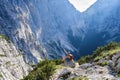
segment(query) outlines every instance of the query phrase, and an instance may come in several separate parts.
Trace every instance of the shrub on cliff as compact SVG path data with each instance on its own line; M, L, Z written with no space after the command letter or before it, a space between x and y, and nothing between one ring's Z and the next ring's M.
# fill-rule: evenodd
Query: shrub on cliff
M110 43L104 46L99 47L94 51L92 55L84 56L79 59L78 62L80 64L91 62L96 62L101 59L105 57L106 56L110 56L114 54L115 52L120 51L120 43L114 42L110 42ZM106 54L107 51L108 54Z
M51 75L55 72L55 63L56 65L55 61L49 60L43 60L45 61L40 61L42 62L38 63L38 66L37 64L33 71L29 73L30 74L23 79L24 80L49 80Z

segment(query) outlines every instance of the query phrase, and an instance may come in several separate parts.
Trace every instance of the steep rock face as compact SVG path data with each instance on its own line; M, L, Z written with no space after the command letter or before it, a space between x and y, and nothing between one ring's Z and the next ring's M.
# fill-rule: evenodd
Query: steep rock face
M79 36L80 39L84 37L84 35L77 35L80 34L83 32L85 32L86 28L83 29L83 25L82 27L79 27L80 24L84 24L84 22L79 21L79 23L77 22L79 18L79 12L77 12L69 2L70 1L64 0L57 0L59 1L52 0L54 1L45 0L37 1L39 0L33 1L35 0L28 1L30 0L22 1L23 0L18 1L14 0L10 1L6 0L3 1L1 0L0 7L1 5L0 14L0 29L1 29L0 33L5 34L5 35L10 37L10 38L14 43L17 49L23 50L26 56L24 57L29 60L26 61L36 63L38 59L40 59L47 55L45 53L44 55L45 51L46 48L48 54L49 54L50 58L60 57L64 54L60 47L62 47L66 48L72 51L76 50L74 46L71 44L68 36L72 35L73 36ZM44 50L41 46L45 47L45 49ZM75 25L79 28L74 28L75 26ZM59 10L60 12L60 13L58 12Z
M17 49L18 50L22 51L25 56L24 57L27 63L36 63L47 55L43 54L45 53L44 47L43 49L41 45L38 41L33 31L34 31L33 29L34 25L30 25L32 24L32 20L30 18L30 14L29 10L28 5L26 5L24 1L21 0L19 1L14 0L10 1L6 0L2 1L2 0L0 2L0 8L1 6L0 13L0 30L1 28L0 33L3 34L4 34L10 38L14 44Z
M63 50L60 48L66 48L66 49L71 51L76 59L83 55L86 55L86 53L91 53L94 49L95 51L96 47L107 43L110 41L119 41L119 25L120 27L119 20L120 22L119 13L120 13L119 6L118 2L120 1L116 0L111 3L109 0L103 1L105 0L99 0L85 12L81 13L75 10L75 8L70 4L68 0L62 0L54 1L56 0L48 1L50 0L46 0L42 1L37 1L29 2L31 1L26 1L27 6L28 5L32 18L31 18L33 21L36 27L34 27L37 37L42 45L45 47L49 56L49 58L55 58L60 57L64 55Z
M109 60L109 64L116 73L120 73L120 52L116 52L118 53L115 53L115 55L113 55L111 60Z
M27 63L26 65L24 58L23 59L24 54L20 51L18 51L13 43L2 36L0 36L0 76L1 74L0 80L18 80L22 78L24 77L22 76L26 76L32 69Z
M32 1L26 0L27 1L19 0L21 1L11 0L12 1L5 0L3 1L1 0L0 7L1 5L0 22L1 26L0 27L1 31L0 32L8 36L12 39L15 44L17 48L22 49L26 54L26 59L32 60L36 63L38 59L40 59L45 56L47 56L50 58L56 58L60 57L64 55L63 50L60 48L65 48L69 50L75 54L74 56L76 59L83 55L85 55L88 53L92 53L92 51L96 49L96 47L104 44L114 40L119 42L119 33L120 27L119 29L120 24L119 19L120 8L119 4L119 0L115 0L112 2L108 1L110 0L103 1L105 0L99 0L86 11L82 13L78 12L70 3L69 0L51 0L53 1L47 0L30 0ZM45 52L45 48L48 54L48 55L44 54ZM44 48L41 47L42 44ZM31 54L34 53L36 54ZM27 56L30 55L32 56Z

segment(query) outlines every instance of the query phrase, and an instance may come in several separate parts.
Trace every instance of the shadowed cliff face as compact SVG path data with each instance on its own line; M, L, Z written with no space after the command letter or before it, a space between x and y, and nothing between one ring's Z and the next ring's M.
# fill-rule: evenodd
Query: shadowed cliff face
M26 58L28 63L32 61L36 62L40 59L45 58L43 57L48 56L48 58L55 58L60 57L64 55L62 48L64 48L70 51L75 57L77 60L80 56L85 55L91 53L96 47L104 44L114 40L119 41L120 19L119 15L120 11L119 8L120 8L119 4L119 0L115 0L111 2L109 0L103 1L105 0L99 0L92 6L86 11L82 13L78 12L69 2L68 0L24 0L26 1L21 0L17 1L18 0L5 0L3 1L1 0L0 7L1 7L0 12L0 33L2 33L10 37L10 38L14 43L17 48L18 49L22 50L25 55L25 60ZM47 55L46 53L47 50Z

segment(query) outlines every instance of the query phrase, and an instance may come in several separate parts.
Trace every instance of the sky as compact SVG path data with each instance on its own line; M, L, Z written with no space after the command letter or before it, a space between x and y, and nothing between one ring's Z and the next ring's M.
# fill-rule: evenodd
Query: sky
M69 1L76 9L77 10L81 12L83 12L87 10L90 6L94 4L97 0L69 0Z

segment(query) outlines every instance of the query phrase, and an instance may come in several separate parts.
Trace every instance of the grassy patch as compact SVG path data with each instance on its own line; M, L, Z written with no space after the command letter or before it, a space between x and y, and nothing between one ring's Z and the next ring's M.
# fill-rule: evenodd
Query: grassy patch
M62 60L61 59L57 59L55 60L50 60L54 62L55 62L56 65L60 65L62 62Z
M114 55L115 53L120 52L120 43L114 42L110 42L110 43L104 46L99 47L94 51L92 55L81 57L78 61L79 64L87 63L92 62L96 62L101 59L106 57L106 56L110 57Z
M0 76L1 79L3 77L1 73Z
M114 42L110 42L110 43L104 46L99 47L94 51L93 56L93 57L100 56L104 57L106 54L104 53L109 52L110 55L111 54L114 52L110 52L109 51L117 49L116 48L120 49L120 43Z
M101 59L103 58L100 56L98 56L94 58L94 62L96 62L100 60Z
M55 68L58 69L66 68L66 66L58 65L56 65Z
M105 62L99 63L97 63L99 64L97 65L104 66L108 65L108 62L106 60Z
M91 61L91 57L93 56L87 55L89 56L84 56L82 57L77 61L80 65L86 63L86 62L90 62Z
M56 69L57 68L61 67L57 65L61 64L60 61L61 60L49 60L45 59L47 60L41 61L36 65L33 66L35 67L33 71L30 72L28 76L27 76L22 80L49 80L51 76L52 76Z
M120 52L120 47L116 47L118 48L111 50L108 52L110 56L118 52Z
M7 55L1 54L0 53L0 57L5 57Z

